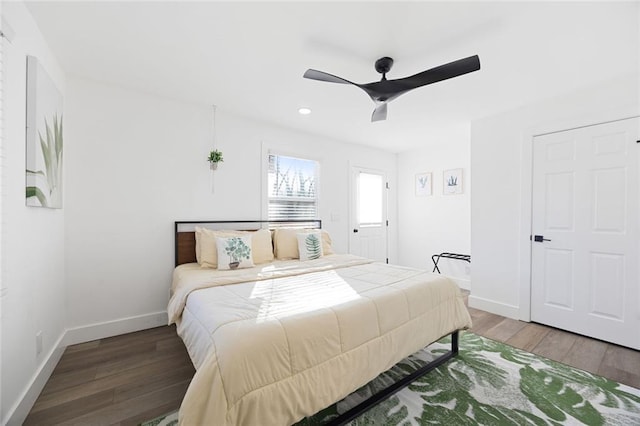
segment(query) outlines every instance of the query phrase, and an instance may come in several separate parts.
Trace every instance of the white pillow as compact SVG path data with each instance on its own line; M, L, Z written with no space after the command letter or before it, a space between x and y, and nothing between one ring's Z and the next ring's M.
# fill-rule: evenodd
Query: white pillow
M276 228L273 235L275 258L281 260L295 259L299 257L296 237L297 233L301 231L301 229L289 228Z
M297 237L299 256L301 261L317 259L323 255L323 251L322 236L320 231L299 233L298 232Z
M253 267L254 266L252 254L252 239L251 235L242 235L244 236L222 237L216 237L216 242L218 257L218 269L221 270L236 269Z
M196 260L199 265L201 262L200 258L201 256L200 239L203 228L199 227L198 228L196 225L194 235L195 233L195 244Z
M254 263L257 264L265 263L273 261L274 258L271 231L268 229L262 229L251 233L252 239L252 254Z
M322 244L323 256L326 255L334 254L334 252L332 248L332 241L330 236L328 232L324 230L321 231L322 237Z

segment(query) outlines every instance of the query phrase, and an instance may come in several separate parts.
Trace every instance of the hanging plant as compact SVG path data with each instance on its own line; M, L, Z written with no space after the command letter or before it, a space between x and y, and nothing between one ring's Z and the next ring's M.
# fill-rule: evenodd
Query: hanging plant
M221 151L215 149L210 152L208 158L207 156L207 161L209 161L212 169L216 169L219 162L223 162L223 155Z

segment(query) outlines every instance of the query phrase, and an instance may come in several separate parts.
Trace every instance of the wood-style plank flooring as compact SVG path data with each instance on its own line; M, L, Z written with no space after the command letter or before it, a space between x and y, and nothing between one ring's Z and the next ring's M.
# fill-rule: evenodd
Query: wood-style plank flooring
M134 425L172 411L178 408L195 371L184 346L173 327L166 326L71 346L67 348L23 425Z
M24 425L136 425L143 421L165 414L178 408L194 372L190 359L174 327L161 327L68 347L27 418ZM640 352L537 324L518 321L470 308L474 333L592 372L640 389Z

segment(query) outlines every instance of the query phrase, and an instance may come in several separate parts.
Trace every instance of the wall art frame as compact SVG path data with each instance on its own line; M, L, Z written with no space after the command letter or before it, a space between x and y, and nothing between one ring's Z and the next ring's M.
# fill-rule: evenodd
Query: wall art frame
M443 195L456 195L463 194L463 168L456 168L458 169L443 170Z
M62 198L63 118L63 96L36 57L27 55L26 120L26 177L25 181L27 206L45 207L58 209L62 208Z
M431 172L422 172L424 173L419 173L415 175L415 196L429 196L433 195L432 190L432 181L433 181Z

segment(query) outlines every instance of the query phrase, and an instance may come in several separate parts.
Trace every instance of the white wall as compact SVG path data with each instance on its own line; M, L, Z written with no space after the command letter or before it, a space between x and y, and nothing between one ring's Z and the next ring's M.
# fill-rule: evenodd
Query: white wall
M214 175L213 193L211 189L211 175L206 158L212 143L212 107L187 104L79 79L69 79L67 89L67 117L66 198L65 203L67 296L70 327L79 327L127 318L157 320L166 307L173 263L173 224L174 220L239 219L260 219L262 211L262 145L319 160L321 164L320 213L324 228L331 233L336 251L347 252L348 234L348 162L388 170L392 178L396 176L396 158L393 154L292 131L227 114L219 107L217 113L217 146L224 154L224 161ZM396 196L391 193L392 216L395 220ZM390 251L395 254L394 239Z
M12 43L3 42L3 116L4 126L2 176L2 219L3 223L2 242L2 351L1 368L2 374L1 421L3 425L14 415L12 422L19 423L37 395L43 383L35 383L39 370L53 367L59 355L58 343L64 332L65 324L64 235L64 222L65 210L25 207L25 121L26 55L35 55L64 95L65 76L24 5L19 2L3 2L2 16L16 33ZM40 330L43 334L43 351L36 357L36 334Z
M531 202L531 144L533 135L596 123L639 114L638 85L639 75L636 73L562 96L473 122L471 126L471 177L473 184L473 191L471 195L471 250L473 263L472 286L469 302L470 306L515 318L529 319L529 290Z
M403 265L432 270L433 266L431 255L443 252L470 254L470 202L471 196L469 126L453 127L437 141L426 141L423 148L404 152L398 155L398 203L399 207L398 252L398 262ZM439 261L438 266L442 274L452 277L462 288L469 288L470 265L463 261L443 259ZM443 170L463 168L463 195L443 195ZM433 177L432 196L415 196L415 174L431 172Z
M628 64L636 63L636 69L630 74L621 73L617 79L595 83L590 87L583 87L550 99L471 122L471 179L473 183L471 198L471 248L473 264L471 293L469 304L474 307L515 318L529 320L530 271L531 179L531 151L533 135L612 120L638 113L640 93L640 6L636 3L621 9L609 9L618 14L615 19L603 19L591 29L598 37L598 43L591 45L591 55L596 58L609 58L604 64L611 69L628 69ZM573 85L573 80L566 83Z

